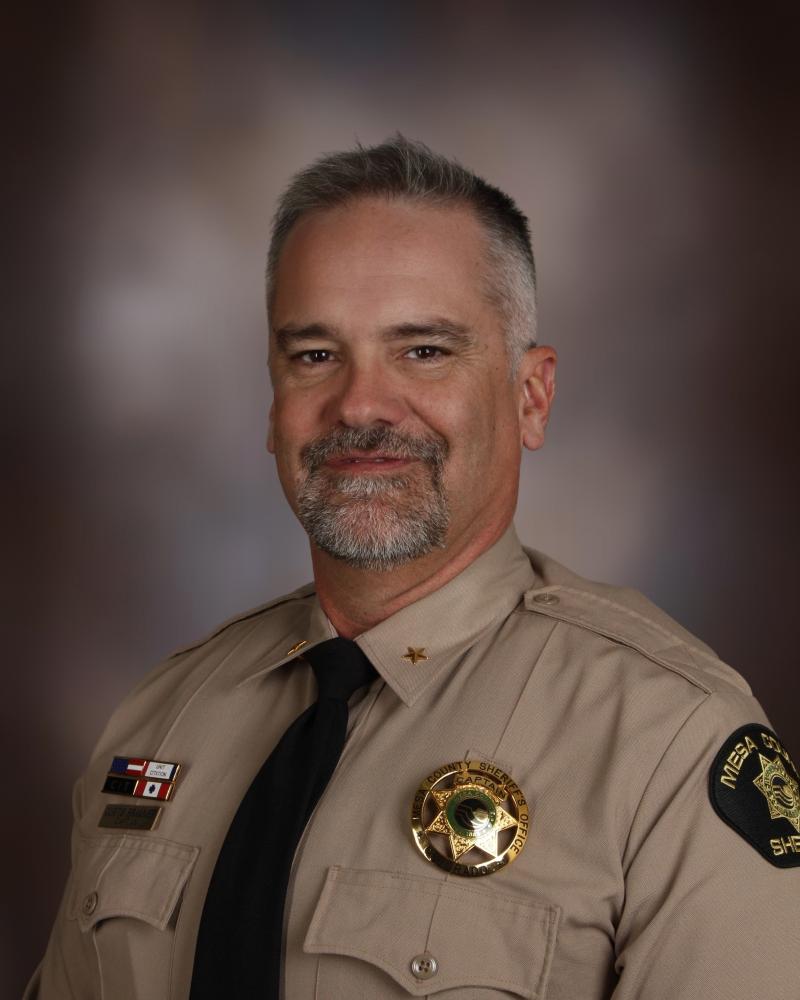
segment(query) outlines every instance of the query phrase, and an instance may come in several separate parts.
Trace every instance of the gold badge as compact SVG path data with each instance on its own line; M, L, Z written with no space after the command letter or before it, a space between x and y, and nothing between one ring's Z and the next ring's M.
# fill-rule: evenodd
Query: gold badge
M517 858L525 843L530 823L528 805L521 790L509 775L489 761L469 760L448 763L437 769L424 780L414 798L412 809L412 829L415 842L426 858L449 873L469 877L491 874Z

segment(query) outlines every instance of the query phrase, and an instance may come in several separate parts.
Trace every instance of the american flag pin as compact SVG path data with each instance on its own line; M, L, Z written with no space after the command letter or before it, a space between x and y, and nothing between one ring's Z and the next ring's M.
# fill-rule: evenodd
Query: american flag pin
M109 769L110 773L133 777L146 778L168 781L174 781L177 777L180 768L180 764L133 757L115 756Z

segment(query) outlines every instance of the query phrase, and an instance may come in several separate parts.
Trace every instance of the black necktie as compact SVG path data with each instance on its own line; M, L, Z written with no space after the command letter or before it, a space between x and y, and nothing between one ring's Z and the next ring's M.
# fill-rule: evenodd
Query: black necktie
M233 820L219 854L206 897L196 947L190 1000L277 1000L279 993L284 904L294 853L307 822L334 771L345 743L349 697L376 676L374 668L354 641L336 637L320 644L301 654L310 662L318 683L318 699L291 724L250 785Z

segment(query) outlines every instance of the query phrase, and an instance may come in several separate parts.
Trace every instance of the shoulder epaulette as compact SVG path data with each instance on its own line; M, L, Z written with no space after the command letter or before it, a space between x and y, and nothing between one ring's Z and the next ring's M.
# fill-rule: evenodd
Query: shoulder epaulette
M736 671L720 660L712 650L636 591L586 581L538 552L529 552L542 585L526 593L525 605L528 610L587 629L634 650L679 675L706 692L715 690L717 681L723 681L749 695L751 691L745 680Z
M284 595L230 618L200 639L178 648L169 655L170 660L201 647L233 626L257 617L269 611L293 601L303 599L314 593L314 584L307 584L290 593Z

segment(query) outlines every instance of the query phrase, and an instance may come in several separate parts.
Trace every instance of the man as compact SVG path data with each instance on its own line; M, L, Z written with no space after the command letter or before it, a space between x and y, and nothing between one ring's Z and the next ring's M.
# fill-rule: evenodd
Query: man
M506 195L419 144L398 137L380 146L326 157L295 177L278 210L269 260L270 369L274 390L268 441L289 503L309 534L315 583L231 622L152 672L114 715L76 792L72 874L45 958L26 995L33 998L287 997L291 1000L407 997L613 999L798 997L794 952L800 912L800 798L797 770L739 676L639 594L584 581L540 553L521 549L513 529L521 449L541 447L555 388L555 351L535 344L534 271L526 220ZM345 662L363 674L334 695L327 686Z

